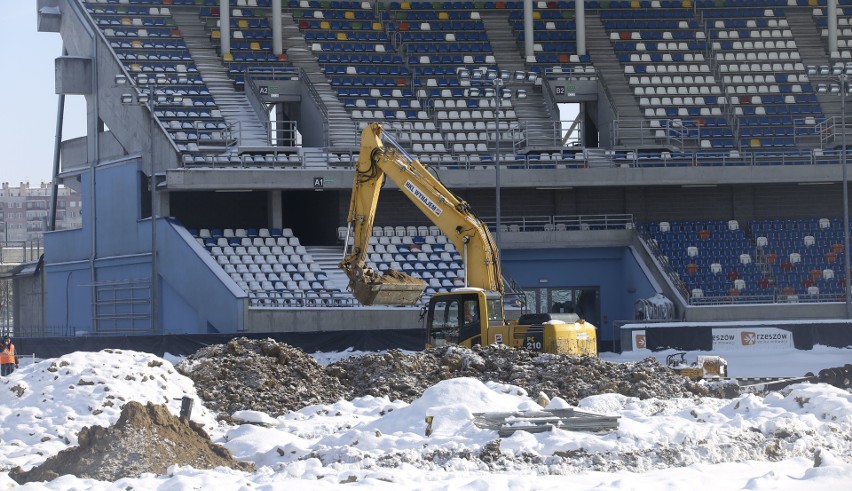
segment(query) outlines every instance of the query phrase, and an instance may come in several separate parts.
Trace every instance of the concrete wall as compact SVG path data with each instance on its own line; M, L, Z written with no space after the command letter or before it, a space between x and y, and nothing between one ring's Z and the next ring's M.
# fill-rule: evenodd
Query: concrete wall
M62 141L61 147L61 159L63 172L69 173L76 169L84 170L89 164L88 158L87 137L80 137ZM126 155L126 151L116 139L112 132L107 131L101 133L98 140L100 157L105 160L112 159L118 159ZM66 184L73 187L73 184Z
M306 84L311 82L305 81L300 84L301 96L301 102L299 106L300 116L298 129L302 135L303 143L304 147L323 147L328 145L328 132L327 121L311 95L310 91Z
M22 275L9 282L12 288L12 296L13 305L9 306L14 315L14 336L26 336L33 332L42 333L45 325L45 304L46 298L45 291L44 274L43 269L32 274Z
M809 303L750 305L696 306L688 307L684 321L695 322L762 320L818 319L841 319L846 318L845 304L841 302L833 302L829 303Z
M248 309L247 332L302 332L352 330L421 329L423 325L419 318L419 308L358 308L314 309L269 309L252 307Z

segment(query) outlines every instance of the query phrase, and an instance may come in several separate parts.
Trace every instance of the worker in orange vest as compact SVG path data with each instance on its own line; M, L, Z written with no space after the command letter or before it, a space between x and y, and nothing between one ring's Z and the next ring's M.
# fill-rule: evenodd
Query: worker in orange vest
M7 335L3 338L2 351L0 351L0 375L6 376L12 373L18 366L18 362L14 345L10 337Z

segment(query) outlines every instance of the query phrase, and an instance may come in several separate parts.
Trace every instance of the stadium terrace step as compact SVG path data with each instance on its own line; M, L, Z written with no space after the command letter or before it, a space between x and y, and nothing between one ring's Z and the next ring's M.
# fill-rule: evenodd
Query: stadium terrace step
M512 32L509 22L509 13L505 11L482 11L481 17L498 66L503 70L513 72L526 69L523 56ZM523 122L531 120L537 123L547 122L559 118L545 102L543 95L538 90L528 90L526 98L513 100L513 106L520 124L526 128L527 146L532 148L545 147L552 147L554 143L550 132L545 130L549 125L538 124L526 125ZM542 118L545 114L550 118Z
M354 147L358 144L356 126L323 73L314 55L307 50L304 38L299 34L301 41L292 36L288 38L285 36L284 44L286 52L291 63L295 66L304 70L308 77L307 83L311 84L321 99L327 113L328 127L328 143L330 147Z
M187 47L214 100L227 124L232 128L232 136L238 138L238 145L255 146L267 145L268 139L266 128L252 108L245 94L237 91L222 62L210 42L196 11L178 7L172 7L172 15L183 36Z
M831 61L826 54L826 49L810 10L789 9L786 13L786 18L790 29L795 37L797 49L805 66L811 65L815 66L830 65ZM828 94L817 94L817 98L826 117L841 116L836 96Z
M338 266L343 257L343 252L342 247L336 246L306 246L306 251L313 257L314 261L327 276L325 283L328 288L337 289L347 295L350 295L347 290L348 286L348 278Z

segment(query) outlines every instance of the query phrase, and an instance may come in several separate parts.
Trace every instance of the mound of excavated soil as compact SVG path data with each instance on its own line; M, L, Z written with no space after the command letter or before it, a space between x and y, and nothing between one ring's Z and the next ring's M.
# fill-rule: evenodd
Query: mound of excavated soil
M169 412L165 405L155 405L149 402L146 407L134 400L124 406L117 422L109 427L94 426L82 428L78 436L79 446L64 450L28 472L17 466L8 475L20 484L36 481L49 481L61 475L71 474L81 478L89 478L106 481L113 481L127 477L137 477L143 473L165 474L170 465L191 466L198 469L209 469L222 466L248 471L254 471L254 464L237 462L226 448L213 444L204 430L194 422L177 418Z
M662 366L653 358L631 363L614 363L591 357L547 354L501 346L475 347L471 349L447 347L406 354L396 351L347 358L327 366L327 372L337 378L352 391L352 396L384 396L409 402L419 397L428 388L445 378L472 377L484 382L491 381L519 386L533 396L543 391L549 398L560 397L573 404L586 397L606 393L616 393L641 399L656 398L665 399L709 394L707 388Z
M193 380L198 394L205 402L206 407L217 412L225 419L238 410L258 410L274 416L307 406L322 403L332 403L348 396L349 392L337 379L326 374L324 367L300 349L268 339L262 340L252 340L245 338L236 338L224 345L212 345L201 349L180 362L176 367L179 372Z
M207 407L220 413L220 418L227 418L237 410L255 410L277 415L319 403L333 403L341 399L370 395L409 402L421 396L424 391L441 380L459 377L472 377L484 382L490 381L515 385L534 395L543 392L550 398L560 397L573 404L588 396L612 392L639 398L671 398L708 394L707 388L660 365L652 358L632 363L613 363L594 358L547 354L496 346L467 348L445 347L410 354L398 351L350 357L323 367L299 349L267 339L261 341L237 338L227 344L204 348L177 365L178 371L192 379Z

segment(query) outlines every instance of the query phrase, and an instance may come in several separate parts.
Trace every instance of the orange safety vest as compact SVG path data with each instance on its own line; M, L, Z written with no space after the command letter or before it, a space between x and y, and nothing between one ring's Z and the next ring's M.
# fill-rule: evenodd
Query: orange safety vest
M16 364L15 349L13 342L8 347L4 347L3 352L0 352L0 364Z

